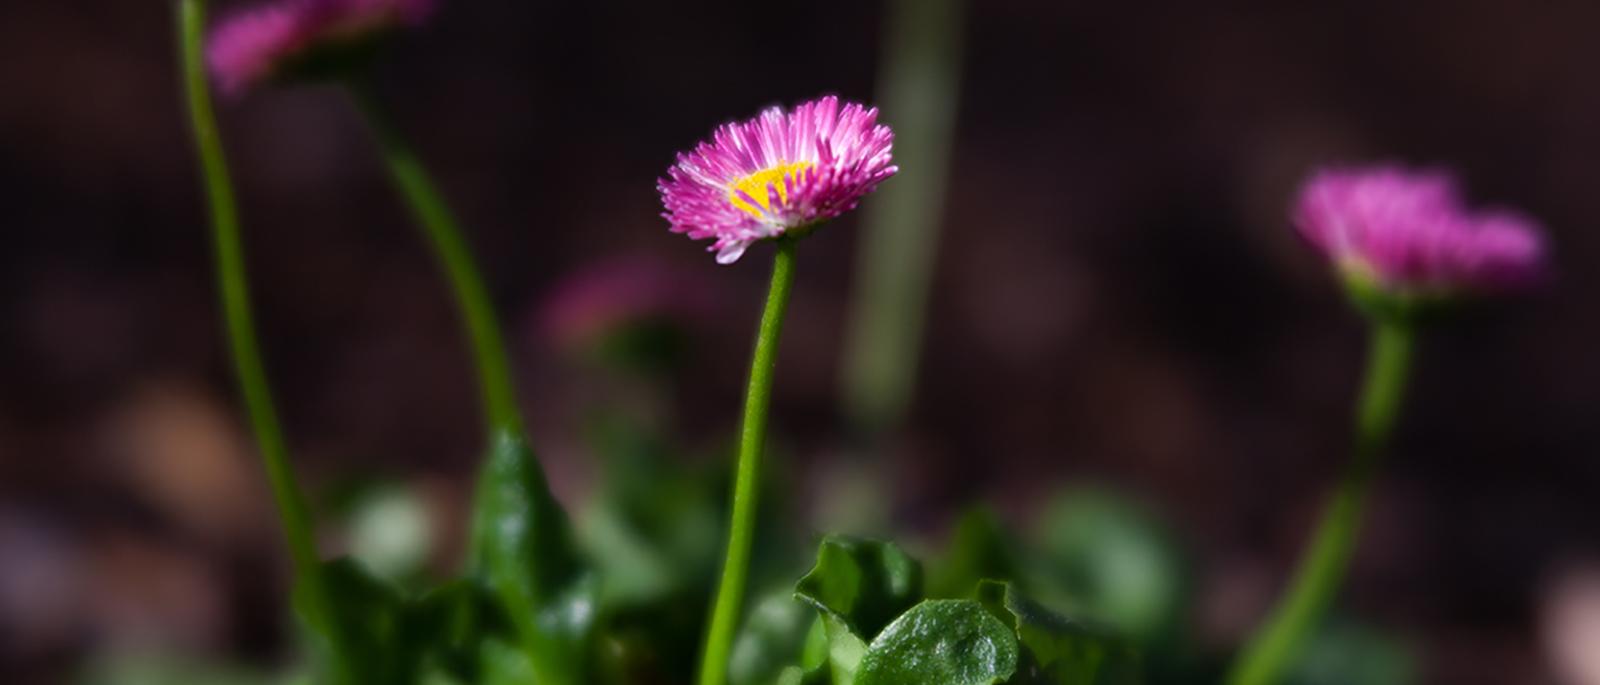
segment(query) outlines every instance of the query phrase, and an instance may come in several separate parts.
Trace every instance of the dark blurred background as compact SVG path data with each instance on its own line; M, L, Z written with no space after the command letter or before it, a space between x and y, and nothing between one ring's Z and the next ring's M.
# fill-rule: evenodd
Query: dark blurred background
M1273 3L1080 3L971 0L949 196L931 301L919 389L908 422L882 447L895 481L889 521L907 534L937 535L966 503L986 499L1005 516L1023 516L1060 483L1109 484L1149 504L1176 529L1200 573L1198 623L1213 642L1232 645L1260 615L1294 560L1326 484L1344 457L1348 409L1363 356L1363 330L1319 261L1292 236L1285 209L1299 179L1321 162L1395 160L1458 169L1474 202L1519 206L1548 225L1557 276L1544 291L1429 331L1406 415L1342 607L1412 643L1424 683L1555 683L1552 645L1574 639L1600 653L1594 595L1576 620L1547 615L1600 552L1600 379L1599 259L1600 5L1586 0ZM12 2L0 4L0 666L18 682L62 682L87 655L118 648L167 648L270 663L284 652L284 558L263 481L240 419L215 301L202 196L179 102L170 7L158 2ZM397 45L377 81L467 225L511 334L527 413L562 499L580 501L594 477L574 425L590 386L581 367L557 352L539 324L548 297L568 275L615 255L643 255L705 278L721 309L698 330L689 368L673 384L673 429L698 445L717 445L732 429L770 252L721 268L696 244L666 231L654 185L674 157L723 121L830 92L871 101L885 26L878 2L448 2L436 24ZM392 193L349 104L333 89L310 87L260 92L220 108L246 222L255 301L269 366L299 466L313 491L373 472L411 485L453 532L479 448L475 387L445 286ZM837 412L839 351L859 220L849 216L807 240L780 368L774 423L796 483L810 483L852 445Z

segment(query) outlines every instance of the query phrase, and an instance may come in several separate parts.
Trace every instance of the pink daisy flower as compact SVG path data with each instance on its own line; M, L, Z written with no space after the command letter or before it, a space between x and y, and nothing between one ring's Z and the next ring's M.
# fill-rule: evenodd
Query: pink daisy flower
M1469 210L1461 199L1454 179L1442 172L1415 171L1393 166L1327 169L1314 174L1302 187L1293 211L1293 221L1300 234L1350 277L1368 280L1385 291L1433 295L1467 292L1501 292L1522 288L1538 280L1544 272L1545 246L1536 222L1506 209Z
M328 68L361 55L375 43L398 29L423 23L435 10L436 0L280 0L235 15L223 21L211 32L207 57L209 66L224 93L237 95L264 82Z
M735 262L754 241L803 232L856 207L861 198L898 171L892 163L893 131L876 123L878 110L850 102L841 107L837 97L828 96L800 105L787 115L777 106L746 122L725 124L692 151L678 154L676 163L658 184L671 230L694 239L715 239L710 247L720 264Z

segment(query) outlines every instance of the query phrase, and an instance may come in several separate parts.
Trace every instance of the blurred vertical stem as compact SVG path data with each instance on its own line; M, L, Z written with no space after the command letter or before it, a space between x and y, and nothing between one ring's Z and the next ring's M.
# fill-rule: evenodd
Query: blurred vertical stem
M1271 615L1238 658L1226 682L1230 685L1269 685L1279 682L1327 611L1343 579L1358 539L1364 505L1380 458L1387 445L1398 416L1413 355L1415 333L1410 322L1374 317L1367 371L1357 410L1353 453L1324 512L1308 552L1300 564L1293 581Z
M745 589L756 521L761 459L765 442L778 344L794 280L795 239L779 237L768 295L758 330L743 413L726 554L711 621L706 638L698 685L724 685Z
M511 377L508 359L487 287L456 221L418 157L399 133L380 104L364 83L352 82L348 90L371 130L392 177L423 231L436 257L445 269L464 323L471 340L484 408L491 436L507 433L521 437L522 424Z
M270 482L293 563L297 588L307 621L326 634L334 636L331 605L323 583L308 508L296 482L259 351L250 305L239 217L204 66L204 38L206 6L203 0L178 0L178 24L188 111L209 202L218 283L235 370L254 435Z
M895 426L906 412L912 393L949 172L949 160L958 103L963 0L892 0L888 4L888 30L878 98L881 109L893 117L896 161L901 170L893 183L885 184L865 209L862 243L856 268L857 294L849 316L843 363L843 410L852 427L870 438Z

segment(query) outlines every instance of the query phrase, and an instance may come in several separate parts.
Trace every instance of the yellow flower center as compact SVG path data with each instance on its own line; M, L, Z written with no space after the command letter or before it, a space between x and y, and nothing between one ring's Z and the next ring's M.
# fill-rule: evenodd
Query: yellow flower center
M787 202L787 188L785 179L797 177L807 169L813 166L812 162L801 161L792 163L781 161L776 166L756 172L740 179L731 184L728 195L729 201L736 207L758 218L762 216L764 211L771 210L768 189L769 184L775 187L780 202ZM759 208L748 201L741 195L741 191L758 204Z

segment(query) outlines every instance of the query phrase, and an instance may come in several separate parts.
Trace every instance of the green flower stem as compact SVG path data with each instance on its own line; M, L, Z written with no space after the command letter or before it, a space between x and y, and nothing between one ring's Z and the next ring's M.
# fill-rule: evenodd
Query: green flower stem
M884 112L894 113L895 156L901 172L877 191L877 198L864 209L860 251L856 266L858 294L848 315L842 360L841 398L846 421L865 438L874 439L899 424L911 402L937 246L959 99L964 0L895 0L889 3L884 59L880 72L879 104Z
M555 526L565 531L566 519L548 493L548 483L531 453L504 462L508 450L526 449L527 441L513 384L509 359L488 289L459 225L418 157L395 126L378 100L363 81L347 81L348 92L363 116L395 184L408 205L447 276L473 350L488 431L490 455L481 476L476 500L538 496L514 506L537 509L537 516L524 510L518 515L534 517L537 526ZM507 557L499 545L474 540L469 556L478 564L485 564L482 573L502 579L494 584L511 612L537 682L553 685L580 682L572 667L583 656L554 637L552 627L540 625L552 597L542 596L515 580L540 571L526 556ZM531 551L552 561L571 552L565 540L558 541L547 531ZM499 526L503 522L496 520L476 525ZM545 501L556 511L539 509Z
M1343 579L1356 545L1368 491L1398 416L1414 349L1414 330L1408 322L1382 319L1374 321L1367 372L1357 411L1353 454L1323 515L1311 545L1291 585L1268 619L1236 662L1226 682L1230 685L1271 685L1279 680L1327 611Z
M756 340L743 414L726 555L711 621L706 638L698 683L702 685L724 685L745 589L757 515L760 463L765 443L778 343L794 280L795 239L779 238L769 291Z
M491 437L504 432L522 436L522 424L513 386L508 358L487 288L458 224L417 156L390 121L374 96L362 84L351 84L349 91L364 116L395 183L415 216L437 258L445 269L471 341Z
M333 614L323 585L309 511L295 478L258 347L251 309L238 211L217 124L204 65L203 39L206 11L204 0L179 0L178 17L187 105L209 202L219 291L237 377L259 451L265 466L293 562L298 592L308 621L325 630L330 627Z

